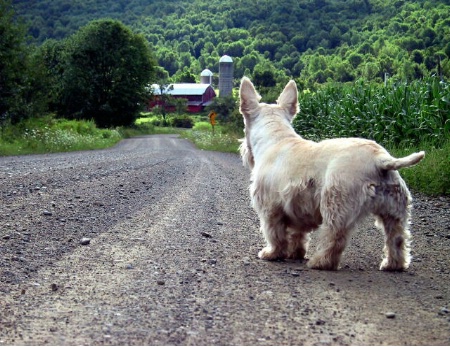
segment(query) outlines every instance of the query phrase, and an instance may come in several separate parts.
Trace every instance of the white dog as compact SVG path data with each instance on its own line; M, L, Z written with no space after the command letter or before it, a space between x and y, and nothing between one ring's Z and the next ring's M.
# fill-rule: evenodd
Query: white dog
M398 159L392 157L384 148L373 141L357 138L342 138L326 140L318 143L304 139L295 132L291 124L292 119L298 112L298 93L294 80L288 83L275 104L259 103L260 97L249 79L245 77L241 80L240 95L240 111L244 117L245 137L240 148L243 163L252 170L250 190L252 204L260 219L261 230L268 244L258 254L259 258L269 260L288 258L303 259L307 250L310 232L318 228L320 232L317 251L306 264L312 269L337 270L351 231L360 220L370 214L375 215L377 227L383 229L385 234L385 256L381 263L380 270L405 270L410 264L409 232L408 228L411 206L411 196L397 169L410 166L419 162L426 155L423 151Z

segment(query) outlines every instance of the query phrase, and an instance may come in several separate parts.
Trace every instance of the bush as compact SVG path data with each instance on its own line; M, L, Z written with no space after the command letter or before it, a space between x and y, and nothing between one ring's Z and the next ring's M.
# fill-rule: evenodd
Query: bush
M182 128L192 128L194 125L194 120L191 118L187 116L176 116L171 119L171 123L173 127Z

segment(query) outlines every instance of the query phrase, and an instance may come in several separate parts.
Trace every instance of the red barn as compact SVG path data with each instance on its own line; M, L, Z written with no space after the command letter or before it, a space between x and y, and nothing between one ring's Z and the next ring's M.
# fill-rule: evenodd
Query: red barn
M187 111L191 113L195 113L203 111L204 107L209 105L216 96L216 93L210 84L182 83L178 84L171 84L162 92L175 98L179 98L186 99L187 105ZM153 96L148 105L150 109L157 105L162 106L161 93L160 85L152 85L153 92ZM172 105L166 105L166 109L173 112L176 108Z

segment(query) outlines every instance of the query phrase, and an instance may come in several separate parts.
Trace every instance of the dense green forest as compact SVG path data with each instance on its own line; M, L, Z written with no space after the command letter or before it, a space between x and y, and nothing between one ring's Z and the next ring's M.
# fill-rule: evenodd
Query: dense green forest
M92 20L100 18L110 18L119 20L136 32L143 34L150 44L159 64L174 81L181 80L187 75L198 76L205 67L217 73L219 58L226 53L234 59L236 84L243 75L251 76L257 85L269 87L294 77L301 86L310 88L327 81L348 82L363 79L382 82L385 75L406 81L434 75L449 79L450 75L450 4L448 0L287 0L283 1L263 0L244 0L239 2L227 0L98 0L38 0L34 1L14 0L13 5L17 15L29 29L30 40L40 44L49 39L64 39Z

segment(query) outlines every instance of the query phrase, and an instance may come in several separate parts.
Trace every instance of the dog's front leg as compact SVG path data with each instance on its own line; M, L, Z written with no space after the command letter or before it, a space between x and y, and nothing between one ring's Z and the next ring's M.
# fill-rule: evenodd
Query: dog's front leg
M285 218L283 213L277 209L274 210L261 212L260 213L261 230L268 245L262 249L258 254L258 258L265 260L274 260L286 258L288 245L286 227L284 220Z

